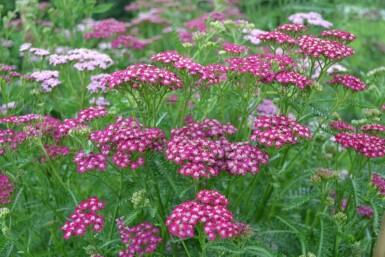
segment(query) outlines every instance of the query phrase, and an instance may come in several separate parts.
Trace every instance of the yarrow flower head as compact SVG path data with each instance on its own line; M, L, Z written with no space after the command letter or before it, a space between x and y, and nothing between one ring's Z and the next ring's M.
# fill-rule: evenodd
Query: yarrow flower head
M330 128L340 131L354 131L354 128L349 124L345 122L341 121L332 121L330 124Z
M321 55L329 59L334 61L338 61L348 57L354 54L354 50L351 48L339 42L331 40L321 39L313 35L306 35L298 37L298 44L299 48L298 52L306 56L317 58Z
M288 35L278 31L273 31L262 34L261 34L257 37L262 41L268 43L276 43L280 45L286 44L287 45L293 45L297 44L297 41Z
M114 63L112 59L107 55L90 49L81 48L79 49L74 49L69 51L65 54L61 55L55 54L51 55L49 59L49 63L54 66L60 65L71 62L74 62L73 67L80 71L86 70L91 71L96 69L94 68L99 68L103 70L107 69L109 67Z
M224 43L223 46L223 50L231 54L239 55L245 53L249 52L250 50L250 48L246 46L239 45L228 43Z
M186 71L189 75L196 76L198 80L196 83L197 87L203 84L209 84L207 85L217 84L219 80L216 76L209 71L206 67L200 64L194 62L190 60L182 58L175 62L174 65L175 68L182 71Z
M112 18L111 19L107 19L99 21L93 25L92 30L92 31L87 33L84 35L85 39L98 38L96 39L103 38L109 38L115 35L121 34L125 33L127 29L129 26L129 24L124 22L118 21Z
M356 36L348 32L340 30L329 30L321 32L321 36L327 39L329 39L342 42L343 43L349 43L355 40L356 38Z
M181 168L177 172L185 176L190 176L197 180L201 177L209 178L219 175L220 171L226 171L231 175L245 175L249 172L255 175L259 170L259 165L268 163L268 155L256 147L252 146L246 142L230 143L225 136L236 132L236 129L230 124L222 124L215 120L205 119L202 124L193 122L184 127L172 130L172 138L167 144L166 158L171 160L177 164L181 164Z
M39 82L43 83L41 85L44 91L49 92L50 92L57 86L61 84L61 81L57 78L59 78L59 73L58 71L42 70L44 71L35 72L31 74L31 77L38 82Z
M61 229L64 231L64 239L69 239L72 235L77 236L83 236L85 233L88 226L92 225L92 230L98 232L103 229L104 220L103 216L95 214L96 212L105 208L105 202L99 200L96 196L92 196L87 200L80 203L76 208L73 214L68 217L73 221L67 221Z
M332 74L333 78L334 79L329 80L327 83L331 85L342 85L349 88L354 91L359 91L366 90L368 87L362 81L355 77L351 75L345 74L346 75Z
M90 121L97 118L106 116L108 113L105 108L104 106L93 106L88 108L87 108L78 112L78 121L81 122Z
M178 61L183 58L177 51L173 50L169 51L163 52L161 52L154 55L150 58L151 61L164 64L169 64L174 63Z
M275 76L275 80L282 84L296 85L298 89L305 89L306 87L310 87L313 83L313 81L302 75L296 72L292 71L280 71L282 72L278 72Z
M368 133L372 132L374 133L378 132L377 133L381 132L379 133L385 132L385 126L380 124L367 124L369 125L365 125L361 127L360 126L360 130L365 132Z
M371 184L375 187L374 188L378 190L379 194L383 197L385 197L385 179L381 176L377 174L372 174L372 176L370 184Z
M232 238L241 236L245 229L246 225L243 223L237 223L233 221L233 214L226 208L229 203L228 199L217 191L213 190L203 190L198 192L195 200L185 202L175 208L170 216L167 218L166 223L170 233L181 238L194 237L194 228L199 223L203 225L204 231L209 240L215 240L218 235L222 238Z
M13 181L9 179L9 177L3 174L0 174L0 204L7 204L12 202L11 196L14 191L14 185Z
M160 87L161 88L165 88L171 90L181 89L183 86L181 79L178 76L171 72L151 65L141 64L135 64L130 66L125 70L116 71L106 78L105 83L111 88L122 87L123 85L127 85L134 89L139 89L146 86L153 86L155 90Z
M335 138L336 142L340 144L345 148L352 148L356 151L369 158L374 158L381 157L385 155L385 139L372 135L366 134L362 134L351 132L341 132L337 134L336 133Z
M255 121L254 125L255 129L250 139L264 145L269 147L274 146L277 148L281 147L287 144L293 144L297 143L297 136L305 138L311 139L311 134L309 129L303 125L283 115L279 116L276 115L272 116L259 116Z
M360 216L364 218L368 218L371 219L373 217L374 213L373 209L369 206L360 206L358 207L357 208L357 212Z
M135 37L130 35L119 35L118 37L111 41L111 47L114 48L124 48L139 49L143 49L151 42L149 41L141 41Z
M162 242L162 239L159 235L159 229L151 224L146 222L142 223L137 226L127 226L124 221L124 216L117 219L116 222L119 229L119 233L121 237L122 245L129 245L128 248L119 252L119 257L126 257L143 256L151 253L156 250L156 245Z
M333 26L334 25L330 22L326 20L324 20L321 14L314 12L311 12L307 13L297 13L290 16L288 18L290 21L296 24L305 24L305 23L310 25L319 26L326 28Z
M301 33L309 29L305 26L301 24L283 24L279 26L274 30L291 35L298 34L296 33Z
M87 88L91 93L104 93L108 90L103 83L103 81L110 75L108 74L99 74L90 77L91 81Z
M157 128L147 128L138 122L133 118L126 118L118 117L115 123L109 125L103 130L93 132L90 136L90 140L98 147L105 158L112 152L113 153L112 160L118 167L123 168L129 166L134 170L145 163L145 158L139 154L150 150L163 151L166 141L164 132Z

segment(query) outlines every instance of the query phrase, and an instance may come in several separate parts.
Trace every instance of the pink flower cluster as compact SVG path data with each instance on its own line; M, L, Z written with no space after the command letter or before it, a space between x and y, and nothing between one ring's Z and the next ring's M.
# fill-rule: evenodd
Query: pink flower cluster
M228 63L229 65L227 69L232 72L238 73L249 73L255 76L260 77L261 82L273 82L275 77L275 72L286 70L296 66L296 65L292 58L287 55L277 56L268 55L260 54L256 54L251 56L240 58L232 58L225 60L225 63ZM274 68L278 69L280 70L274 70Z
M349 124L345 122L341 121L332 121L330 124L330 128L341 131L354 131L354 128Z
M11 197L12 193L14 192L14 185L13 181L10 180L9 177L3 174L0 174L0 204L7 204L12 202Z
M77 236L83 236L85 233L88 226L93 225L91 229L98 232L103 229L104 220L103 216L95 214L96 212L105 208L105 202L100 200L95 196L93 196L86 200L87 201L82 201L76 208L73 214L68 217L73 221L69 222L67 221L62 228L60 229L64 231L64 239L69 239L72 235Z
M262 41L268 43L276 43L280 45L286 44L287 45L293 45L297 44L297 41L288 35L278 31L273 31L262 34L261 34L257 37Z
M108 125L105 130L95 131L90 135L90 139L100 150L105 159L106 159L109 153L114 152L112 160L119 168L124 168L130 165L131 169L134 170L144 164L144 158L138 154L151 150L163 151L166 141L164 132L156 128L147 128L138 122L133 118L127 118L117 117L116 123ZM138 159L134 160L134 152L137 156Z
M78 118L77 118L79 122L91 121L91 120L106 116L108 113L105 108L104 106L94 106L87 108L78 112Z
M306 23L310 25L319 26L327 28L328 28L334 25L331 22L324 20L321 14L314 12L310 12L308 13L296 13L288 17L288 19L292 22L296 24L302 24Z
M354 91L360 91L364 90L368 88L362 81L355 77L351 75L345 74L346 75L332 74L333 78L334 79L329 80L327 83L331 85L342 85L349 88Z
M219 83L217 82L220 80L205 67L204 66L189 60L182 58L175 62L174 65L175 68L183 71L187 71L188 73L189 74L193 76L197 76L198 81L196 83L197 86L201 85L202 83L210 85Z
M107 159L105 155L99 153L99 154L92 153L92 152L88 153L84 153L83 149L82 151L77 152L74 157L73 160L77 165L77 170L79 173L83 173L88 170L95 170L93 169L105 170L107 166Z
M281 147L287 144L294 144L298 142L296 136L311 139L311 134L309 129L303 125L283 115L279 116L275 115L273 116L259 116L255 121L253 134L251 135L250 139L257 142L261 144L269 147L274 145L277 148Z
M360 130L366 132L385 132L385 126L380 124L367 124L369 125L365 125L361 127L360 126Z
M292 85L290 84L296 85L298 89L305 89L306 87L310 87L313 83L313 81L302 75L296 72L292 71L282 71L275 74L275 80L282 84L287 84Z
M87 88L91 93L104 93L108 90L107 89L103 83L103 81L110 75L108 74L99 74L90 77L91 81Z
M373 217L374 213L373 209L369 206L360 206L358 207L357 208L357 212L361 217L365 218L369 218L369 219Z
M380 192L378 193L384 197L385 197L385 179L381 176L377 174L372 174L372 176L370 184L371 184Z
M129 26L129 24L124 22L118 21L112 18L111 19L107 19L99 21L95 24L93 26L92 31L87 33L84 35L85 39L98 38L96 39L103 38L109 38L115 35L125 33L127 29Z
M356 38L356 36L348 32L340 30L329 30L321 32L321 36L325 38L334 40L339 41L340 41L343 43L349 43L355 40Z
M80 71L86 70L91 71L96 69L94 68L99 68L104 70L111 66L114 62L109 56L90 49L81 48L79 49L74 49L69 51L65 54L62 55L54 54L49 57L49 63L54 66L65 64L70 62L74 62L74 68Z
M106 78L105 82L110 88L114 88L125 84L129 85L132 89L139 89L143 86L148 86L152 85L156 89L159 87L166 88L172 90L181 89L183 86L181 79L178 76L171 72L151 65L141 64L136 64L130 66L125 70L116 71Z
M151 61L160 63L165 64L175 63L176 62L183 58L177 51L173 50L169 51L163 52L160 52L154 55L150 58Z
M150 43L146 41L141 41L135 37L130 35L120 35L111 41L111 47L114 48L124 48L139 49L143 49Z
M159 229L151 224L146 222L142 223L137 226L133 226L129 227L123 222L124 216L115 220L119 229L119 233L121 236L122 244L125 245L129 244L128 248L119 252L119 257L128 257L143 256L151 253L156 250L156 245L162 242L162 239L159 235Z
M166 219L166 225L169 229L170 233L181 238L194 237L194 228L199 223L203 225L204 231L209 240L215 240L218 234L222 238L232 238L240 236L246 226L242 223L237 223L233 221L234 218L232 213L226 208L229 203L228 199L217 191L213 190L202 190L197 193L195 200L185 202L175 208L170 216Z
M246 46L233 44L229 43L224 43L223 46L223 50L229 53L233 54L238 55L249 52L250 50L250 48Z
M248 171L253 174L258 173L260 164L267 164L269 156L257 147L252 146L246 142L230 143L225 136L235 133L236 129L230 124L223 125L215 120L205 119L202 124L193 122L184 127L172 130L172 138L167 144L166 156L167 160L171 160L177 164L181 164L181 168L177 172L185 176L190 176L197 180L201 177L205 177L209 179L210 177L219 175L220 171L226 171L231 175L246 175ZM218 138L216 141L214 138Z
M47 144L43 146L46 152L49 157L49 159L53 160L57 158L57 156L64 156L69 154L69 148L66 146L62 146L51 144ZM46 162L46 158L47 157L43 156L40 158L40 162Z
M0 118L0 124L3 123L11 123L16 125L20 125L24 123L28 123L32 121L36 121L41 119L43 117L39 114L25 114L27 115L17 116L10 116L2 118Z
M283 24L279 26L274 30L284 33L289 33L287 34L296 33L300 33L305 31L309 29L305 26L300 24Z
M43 71L35 72L31 74L31 77L38 82L39 82L43 83L41 85L44 91L48 92L52 92L52 89L61 84L61 81L57 78L59 78L59 73L58 71L44 70Z
M373 135L354 133L341 132L337 134L336 133L335 138L336 142L340 144L345 148L352 148L356 151L369 158L374 158L381 157L385 155L385 139Z
M341 60L350 56L354 54L354 50L351 48L339 42L331 40L321 39L313 35L305 35L298 38L298 44L299 48L298 52L303 54L309 56L317 58L321 55L331 60L336 61Z

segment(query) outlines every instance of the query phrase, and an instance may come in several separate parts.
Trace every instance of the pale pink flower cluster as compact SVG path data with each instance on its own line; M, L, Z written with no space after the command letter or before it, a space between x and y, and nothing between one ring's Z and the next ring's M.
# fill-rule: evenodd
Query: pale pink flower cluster
M104 70L114 64L113 60L106 54L101 53L90 49L81 48L79 49L74 49L69 51L65 54L62 55L54 54L49 57L49 63L54 66L65 64L70 62L74 62L73 67L80 71L86 70L91 71L97 68Z
M290 16L288 18L290 21L296 24L306 24L310 25L319 26L326 28L329 28L334 25L330 22L326 20L324 20L321 14L314 12L310 12L308 13L297 13Z
M59 73L58 71L45 70L41 71L35 72L30 75L35 81L40 82L42 87L45 92L52 92L53 88L54 88L61 84L61 81L57 78L59 78Z

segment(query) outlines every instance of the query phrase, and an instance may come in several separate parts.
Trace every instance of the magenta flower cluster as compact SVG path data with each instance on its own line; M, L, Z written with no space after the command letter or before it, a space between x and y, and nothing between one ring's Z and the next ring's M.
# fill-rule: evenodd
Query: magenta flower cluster
M180 89L183 87L181 79L173 73L164 69L158 68L152 65L140 64L136 64L130 66L125 70L116 71L106 78L105 83L111 88L115 88L119 86L126 85L133 89L139 89L144 86L152 85L156 89L160 87L165 88L171 90Z
M325 38L334 40L339 41L343 43L349 43L355 40L356 38L356 36L348 32L340 30L329 30L321 32L321 36Z
M274 30L279 31L285 33L300 33L308 30L308 29L305 25L299 24L283 24L279 26Z
M92 225L92 230L98 232L103 229L104 220L103 216L95 214L96 212L101 210L105 208L105 202L100 200L95 196L93 196L86 200L87 201L82 201L76 208L74 212L68 217L73 221L66 221L63 227L60 229L64 231L64 239L69 239L72 235L77 236L83 236L87 229L87 227Z
M354 54L354 50L351 48L339 42L331 40L322 39L317 37L313 35L305 35L298 38L298 45L299 47L298 52L306 56L317 58L323 56L333 61L338 61L343 59L349 57Z
M230 135L235 133L236 129L230 124L223 125L219 122L215 120L205 119L202 124L193 122L184 127L172 130L172 138L167 144L166 156L167 160L171 160L177 164L181 164L181 168L177 172L185 176L190 176L196 179L203 177L209 178L213 176L218 176L221 171L226 171L232 175L246 175L248 171L253 174L258 173L260 164L267 164L269 156L257 147L252 146L246 142L231 143L224 135Z
M222 238L233 238L241 235L245 227L243 223L237 223L233 221L234 218L232 213L226 208L229 203L228 199L217 191L213 190L202 190L197 193L195 200L185 202L179 205L173 210L171 215L167 218L166 223L170 233L181 238L194 237L194 228L199 224L203 225L203 229L209 240L214 240L218 235Z
M309 129L303 125L283 115L275 116L261 116L257 117L255 121L253 134L251 135L250 139L268 147L273 146L277 148L281 147L287 144L294 144L298 142L297 136L305 138L311 139L311 134Z
M378 174L372 174L372 176L370 184L372 184L378 191L381 196L385 197L385 179L381 176Z
M364 90L368 88L363 82L356 77L351 75L346 74L344 75L336 74L332 74L333 78L334 79L329 80L327 83L331 85L341 85L351 89L351 90L356 91L360 91Z
M157 244L161 243L162 239L159 235L159 229L150 223L144 222L136 226L127 226L123 220L124 216L115 220L119 229L119 233L121 237L121 243L124 245L129 245L128 248L119 252L119 257L125 257L146 256L150 254L156 250Z
M297 86L298 89L305 89L306 87L310 87L313 83L313 81L302 75L296 72L292 71L280 71L282 72L278 72L275 76L275 80L282 84L287 85L293 85Z
M103 38L109 38L116 35L125 33L127 29L129 26L129 24L124 22L118 21L112 18L110 19L105 19L98 22L93 25L92 30L92 31L86 33L84 36L85 39L89 39L94 38L98 39Z
M381 124L370 124L362 126L360 128L361 131L368 132L385 132L385 126Z
M364 218L368 218L371 219L373 217L374 213L373 209L369 206L360 206L358 207L357 208L357 212L360 216Z
M349 124L345 122L341 121L334 121L330 123L330 128L340 131L354 131L354 128Z
M113 153L112 158L112 162L120 168L126 168L128 165L133 170L144 164L145 159L141 154L150 150L163 151L166 142L164 132L157 128L147 128L138 122L133 118L127 118L117 117L115 123L109 125L103 130L93 132L89 138L99 149L101 153L99 154L90 153L86 155L82 152L77 153L86 161L77 169L86 170L95 169L100 164L104 171L103 163L105 164L109 154Z
M293 45L297 44L297 41L286 34L278 31L273 31L262 34L261 34L257 37L262 41L268 43L276 43L280 45Z
M14 191L14 185L13 181L9 179L9 177L3 174L0 174L0 204L7 204L12 202L11 196Z
M372 135L366 134L362 134L351 132L341 132L337 134L336 133L335 138L336 142L340 144L345 148L352 148L356 151L369 158L374 158L381 157L385 155L385 139Z
M224 43L223 46L223 50L229 53L233 54L238 55L249 52L250 50L250 48L246 46L233 44L229 43Z

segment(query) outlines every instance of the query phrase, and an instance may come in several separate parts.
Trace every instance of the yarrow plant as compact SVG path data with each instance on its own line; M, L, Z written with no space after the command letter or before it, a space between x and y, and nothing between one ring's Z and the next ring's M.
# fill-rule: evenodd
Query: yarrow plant
M385 149L383 66L367 72L379 60L382 47L375 30L368 38L349 21L351 7L344 9L344 15L337 15L328 3L324 5L325 17L317 13L296 13L286 18L269 13L269 6L277 7L281 14L292 10L277 3L251 6L239 1L181 1L161 0L133 1L125 7L123 16L113 10L115 18L108 18L108 9L117 6L115 1L54 0L51 4L31 1L16 1L16 9L11 11L11 4L3 5L0 38L2 63L0 67L0 206L0 256L38 256L43 248L46 256L268 256L380 256L385 227L379 218L384 214L385 181L383 172ZM353 15L358 24L368 24L367 17L376 13L367 10L363 21L360 11ZM343 21L348 31L341 30L325 19L331 18L336 25ZM89 17L104 17L100 21ZM267 12L261 17L259 9Z
M85 233L88 226L92 225L91 229L98 232L103 229L104 220L103 216L95 214L98 211L104 209L105 202L100 200L96 197L90 197L89 199L80 203L76 208L73 214L68 217L73 221L69 222L67 221L61 229L64 231L64 238L69 239L72 235L77 236L83 236Z

